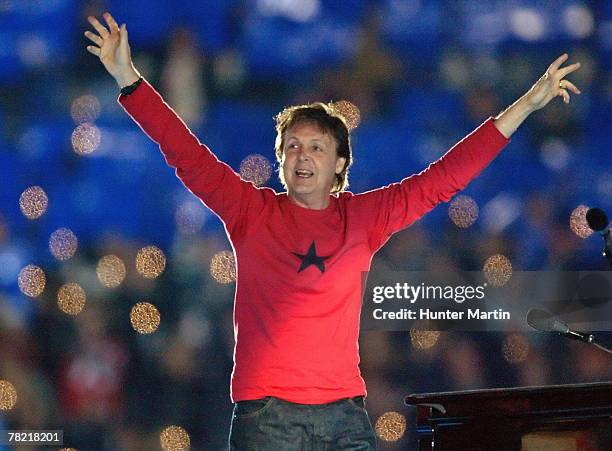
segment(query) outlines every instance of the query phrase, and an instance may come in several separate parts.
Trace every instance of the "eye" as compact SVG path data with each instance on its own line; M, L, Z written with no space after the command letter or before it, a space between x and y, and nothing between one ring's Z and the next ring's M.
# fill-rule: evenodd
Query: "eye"
M313 145L313 149L316 151L322 151L323 149L319 146L315 145L314 147Z
M290 149L296 149L298 148L298 144L296 143L292 143L288 144L287 148Z

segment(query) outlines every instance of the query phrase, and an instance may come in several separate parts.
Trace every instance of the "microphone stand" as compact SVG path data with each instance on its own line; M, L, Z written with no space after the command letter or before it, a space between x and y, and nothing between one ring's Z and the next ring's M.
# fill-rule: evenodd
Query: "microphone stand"
M534 329L543 332L552 332L564 337L590 344L607 353L612 355L612 349L596 341L593 333L576 331L569 328L567 324L555 319L551 313L545 310L536 309L532 309L527 313L526 323Z
M609 353L607 354L612 354L612 349L608 348L607 349L604 345L600 345L600 344L596 342L590 343L597 348L601 349L603 351Z
M605 346L598 343L594 341L590 343L591 344L609 354L612 354L612 349L605 347Z
M568 328L568 330L564 332L558 331L559 335L576 340L581 341L585 343L590 344L600 349L609 354L612 354L612 349L608 348L604 345L595 341L595 336L591 333L585 333L573 331Z
M596 232L601 235L603 239L604 243L604 247L602 253L602 254L607 260L611 269L612 267L612 233L609 227L605 232L601 231Z

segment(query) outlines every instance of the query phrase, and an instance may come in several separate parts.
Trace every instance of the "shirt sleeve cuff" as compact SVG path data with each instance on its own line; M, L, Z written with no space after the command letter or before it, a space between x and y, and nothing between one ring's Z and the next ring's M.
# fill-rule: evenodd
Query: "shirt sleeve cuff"
M121 105L128 111L132 110L143 104L146 100L151 91L154 91L154 88L149 84L147 80L143 78L139 86L129 95L119 95L117 101Z
M483 130L486 137L489 140L494 144L501 147L509 143L511 140L510 138L506 138L497 128L494 123L494 119L491 115L479 128Z

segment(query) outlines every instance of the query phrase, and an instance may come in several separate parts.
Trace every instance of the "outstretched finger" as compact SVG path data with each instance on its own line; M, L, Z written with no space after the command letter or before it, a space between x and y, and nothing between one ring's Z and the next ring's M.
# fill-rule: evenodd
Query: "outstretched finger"
M581 94L581 91L572 83L567 80L561 80L560 83L564 88L564 89L568 89L574 93L577 94Z
M89 31L85 31L84 34L89 39L98 46L101 47L103 43L103 39L101 38L97 35Z
M86 47L86 50L95 55L99 57L101 52L99 48L95 46L90 46L92 45Z
M562 63L566 61L568 59L568 55L569 54L565 53L564 54L557 58L549 67L548 72L553 73L554 73L558 70Z
M120 45L125 46L123 47L128 47L128 51L129 51L128 38L128 34L126 24L124 24L126 23L122 24L119 30L120 34Z
M578 62L563 68L559 69L557 73L555 74L559 77L562 78L571 73L575 71L581 67L581 63Z
M89 15L88 20L90 23L96 30L102 38L106 38L110 35L109 34L108 30L94 17Z
M103 16L108 25L110 30L113 31L119 31L119 27L117 23L110 13L106 12L103 15Z
M570 101L570 96L567 90L565 89L560 89L559 95L563 98L564 103L568 104Z

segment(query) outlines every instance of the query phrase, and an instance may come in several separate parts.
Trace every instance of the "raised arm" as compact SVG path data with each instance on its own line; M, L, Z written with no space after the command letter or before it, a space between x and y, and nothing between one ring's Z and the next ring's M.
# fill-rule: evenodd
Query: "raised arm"
M561 68L562 63L568 59L566 53L552 63L546 72L531 88L528 92L494 119L490 118L449 150L444 156L420 173L406 178L400 182L356 196L356 201L360 203L365 218L371 225L370 243L374 249L380 247L391 234L409 225L435 207L438 203L449 200L458 192L465 188L492 161L508 142L509 138L530 113L546 106L555 96L562 96L565 103L569 103L569 90L577 94L581 92L571 83L563 78L579 68L579 63Z
M574 84L563 78L580 68L580 63L575 63L565 67L560 67L568 58L568 54L563 54L550 65L544 75L521 97L509 107L497 116L494 121L495 125L502 134L507 138L511 136L528 116L533 112L544 107L554 98L558 96L562 96L564 103L569 103L570 99L569 91L579 95L581 92Z
M142 80L138 86L133 84L141 78L132 61L127 31L125 24L119 26L113 17L108 13L103 13L108 29L95 18L90 16L88 20L97 32L86 31L85 35L96 45L88 45L87 50L98 57L108 72L113 76L121 89L132 85L136 87L129 95L121 95L118 100L122 106L149 137L158 144L168 164L176 169L176 174L188 189L198 197L222 219L233 236L239 235L250 217L256 216L264 206L264 194L250 183L243 180L226 164L218 160L208 147L202 144L186 125L146 80Z

